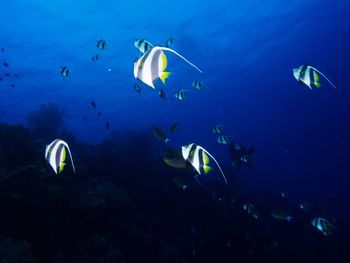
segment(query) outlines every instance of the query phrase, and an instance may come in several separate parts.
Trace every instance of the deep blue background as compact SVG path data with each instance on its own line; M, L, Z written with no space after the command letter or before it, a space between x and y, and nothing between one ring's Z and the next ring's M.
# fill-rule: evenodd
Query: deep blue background
M332 219L346 234L350 217L349 205L350 93L348 89L350 35L349 2L344 0L334 1L312 0L306 1L286 0L196 1L71 1L34 1L2 0L0 4L0 45L5 51L0 60L9 64L10 68L0 67L1 87L0 121L26 124L26 115L44 102L57 102L65 112L65 127L74 133L78 141L95 144L107 138L112 131L106 131L104 124L107 119L111 124L111 130L131 130L150 131L153 126L163 126L166 130L174 121L180 124L180 131L171 138L170 145L178 147L195 141L213 153L224 167L230 163L226 147L218 144L211 130L214 125L223 124L228 135L245 145L255 147L254 169L244 169L232 178L242 195L251 198L266 195L278 196L282 189L290 192L290 207L296 210L299 203L306 200L315 203L321 202L328 208L325 217ZM143 85L141 96L134 91L133 62L140 54L133 46L134 38L144 38L155 44L163 44L169 37L175 37L173 48L205 71L202 75L170 53L168 70L173 72L164 88L168 96L167 102L161 101L155 91ZM338 89L334 89L323 79L321 89L311 90L297 83L292 74L292 69L303 64L311 64L328 76ZM177 89L189 89L187 101L178 101L173 97ZM193 79L200 79L209 87L205 90L199 91L191 87ZM103 38L109 43L108 50L101 52L95 46L96 40ZM57 70L63 65L68 66L73 74L64 80ZM268 217L270 208L260 200L260 207ZM91 62L91 56L97 53L102 56L98 62ZM18 73L18 77L3 77L8 73ZM97 110L89 107L92 100L96 102ZM95 117L98 111L102 112L101 118ZM159 81L157 88L163 87Z

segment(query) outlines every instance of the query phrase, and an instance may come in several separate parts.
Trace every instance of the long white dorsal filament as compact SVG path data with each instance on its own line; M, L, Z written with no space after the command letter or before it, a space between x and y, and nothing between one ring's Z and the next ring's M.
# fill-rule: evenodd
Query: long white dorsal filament
M206 153L212 158L218 167L226 184L227 184L227 180L220 166L214 157L207 151L202 147L201 147L205 152Z
M169 48L163 47L159 47L160 49L171 52L175 54L181 58L185 61L190 65L195 68L201 73L203 73L198 67L189 61L184 57L175 51Z
M336 90L337 88L324 74L317 69L311 66L309 67L311 68L317 72L325 78Z
M76 173L74 164L71 152L70 151L69 147L67 143L62 141L62 145L63 143L64 145L68 150L68 151L72 165L74 173Z

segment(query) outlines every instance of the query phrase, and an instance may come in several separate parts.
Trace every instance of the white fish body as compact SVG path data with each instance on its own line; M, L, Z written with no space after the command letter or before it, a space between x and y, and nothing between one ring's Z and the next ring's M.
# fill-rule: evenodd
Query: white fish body
M67 149L69 154L73 169L73 170L75 174L75 168L71 153L68 144L64 141L59 139L55 139L53 142L46 146L45 153L45 158L49 163L57 175L60 171L60 169L63 169L62 165L64 165L64 161L66 153L65 149Z

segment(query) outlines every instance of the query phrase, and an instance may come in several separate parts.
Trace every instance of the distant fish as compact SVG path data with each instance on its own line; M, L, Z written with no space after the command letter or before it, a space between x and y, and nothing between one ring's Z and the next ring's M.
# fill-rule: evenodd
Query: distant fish
M14 88L15 86L15 84L11 84L11 87Z
M3 79L4 78L0 77L0 81L3 81Z
M290 222L292 222L293 218L292 216L291 216L286 212L284 210L276 209L277 210L273 210L270 212L271 216L275 218L276 219L282 220L286 220Z
M96 108L96 103L93 101L91 101L91 106L94 108Z
M64 66L63 66L59 68L59 72L65 77L68 77L70 74L70 69L68 67Z
M83 120L87 121L87 118L86 117L82 117Z
M185 191L186 189L187 191L188 187L184 182L183 179L179 177L176 177L172 180L174 180L175 185Z
M97 114L98 117L102 115L101 114L103 113L99 112Z
M64 141L59 139L55 139L53 142L46 146L45 154L45 158L49 163L55 172L57 174L61 173L63 170L66 164L65 162L66 158L66 150L67 148L69 154L72 166L74 172L75 174L75 168L70 150L68 144Z
M146 53L153 48L153 45L151 43L144 39L136 39L135 41L134 39L134 44L135 48L137 48L140 52L144 54L145 53Z
M192 86L197 89L200 90L201 90L207 86L202 82L198 80L194 80L192 83Z
M231 141L230 137L226 135L219 135L218 139L217 140L218 143L223 144L229 144Z
M158 128L153 128L152 132L155 137L161 141L165 142L163 143L168 143L170 140L165 134L162 129Z
M7 62L3 62L3 66L5 67L9 67L9 64Z
M210 158L214 161L220 171L225 183L227 184L227 180L220 166L214 157L206 150L202 147L193 143L190 144L186 146L182 146L182 154L183 158L191 164L195 169L199 175L206 174L210 172L213 168L209 166L210 160Z
M185 93L185 90L180 90L176 92L175 97L179 100L185 100L187 97Z
M253 204L249 203L244 203L243 205L243 209L250 215L255 219L257 220L260 219L260 214L256 208L255 208Z
M213 133L217 134L221 134L223 132L224 128L224 126L222 125L217 125L212 129Z
M3 48L1 48L2 55L3 54L4 54L5 49Z
M287 191L281 191L281 194L282 198L287 199L289 194Z
M324 234L325 236L329 236L333 235L335 231L339 231L335 226L325 219L323 218L315 218L311 220L311 224Z
M321 87L320 78L319 79L319 74L323 76L335 89L337 89L335 85L321 72L315 68L309 65L302 65L297 68L293 68L293 74L296 80L301 83L305 84L307 86L311 89L314 87L319 88Z
M110 127L110 123L108 121L105 123L105 127L108 131Z
M92 61L94 61L94 62L98 60L99 60L99 54L96 54L92 56Z
M174 37L169 38L167 41L166 39L165 46L165 47L169 48L173 43L174 41Z
M304 202L299 205L300 209L305 210L303 211L308 212L309 211L311 207L310 203L306 202Z
M184 60L189 64L196 69L201 72L200 69L186 59L175 51L169 48L156 46L150 50L135 61L134 66L134 77L154 89L155 89L155 84L157 79L161 79L162 83L165 84L165 80L169 77L170 73L165 71L167 64L167 58L163 51L167 51L171 52L175 54Z
M179 124L175 123L171 125L169 129L169 133L172 133L178 130L178 125Z
M141 87L137 84L135 84L134 88L137 93L141 94Z
M16 72L14 75L14 77L18 77L19 76Z
M162 89L160 89L158 93L160 98L164 100L166 100L166 94L164 90Z
M108 47L108 45L106 41L102 39L97 41L96 42L96 47L102 50L106 50Z
M163 152L163 161L169 166L175 168L181 168L179 169L187 168L188 166L186 160L185 160L180 152L169 149L168 149Z
M4 75L7 77L11 76L11 73L5 73Z

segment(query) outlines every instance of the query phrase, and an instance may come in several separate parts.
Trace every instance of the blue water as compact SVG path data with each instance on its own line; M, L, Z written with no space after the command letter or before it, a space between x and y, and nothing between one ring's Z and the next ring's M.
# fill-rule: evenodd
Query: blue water
M225 146L218 144L211 130L216 124L224 124L226 134L247 147L254 146L256 150L253 169L242 169L231 178L241 195L238 199L258 200L267 217L273 207L265 206L259 196L278 196L283 189L290 193L290 208L303 201L327 203L327 217L334 220L346 237L350 215L348 200L350 141L350 96L348 80L350 35L349 2L344 0L334 1L315 0L303 1L290 0L184 1L103 1L89 0L83 1L1 0L0 5L0 47L4 48L0 61L9 63L9 67L0 66L1 87L0 122L28 125L27 116L45 102L56 102L65 113L64 125L75 137L78 142L97 144L109 138L114 131L126 132L143 131L150 133L153 127L160 126L166 129L173 123L179 123L179 131L173 135L169 144L175 148L195 141L213 153L224 167L231 162ZM154 44L163 45L169 37L174 37L173 48L203 70L203 75L172 54L168 54L168 71L172 72L165 86L158 80L156 87L166 90L168 100L162 101L156 92L133 78L133 63L141 54L133 45L134 39L143 38ZM337 87L337 91L322 78L322 88L312 90L293 79L292 68L308 63L322 71ZM179 101L173 96L178 89L189 90L187 100ZM208 87L200 92L190 85L195 78L203 81ZM103 51L96 49L95 42L104 38L108 43L108 49ZM58 71L61 66L70 67L71 75L65 79ZM139 83L142 90L141 95L134 91L134 83ZM102 57L94 63L90 57L97 53ZM110 121L110 130L105 129L105 121ZM96 102L97 108L91 109L90 101ZM4 77L4 73L12 73L11 77ZM101 110L101 117L95 116Z

